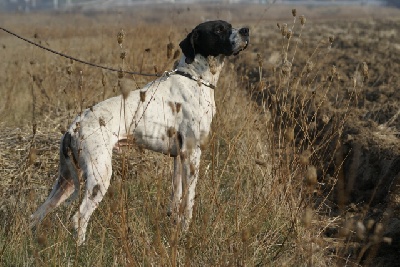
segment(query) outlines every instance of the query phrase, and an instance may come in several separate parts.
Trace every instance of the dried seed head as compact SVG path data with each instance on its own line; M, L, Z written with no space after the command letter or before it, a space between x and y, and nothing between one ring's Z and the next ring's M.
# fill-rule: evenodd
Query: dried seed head
M332 44L334 40L334 37L333 36L329 36L329 43Z
M102 75L102 83L103 87L105 87L107 83L106 80L106 78L103 72Z
M271 101L272 103L276 103L277 102L277 98L275 94L272 94L271 97Z
M288 30L287 24L285 22L281 27L280 29L281 31L282 36L286 37Z
M263 161L259 159L255 159L255 164L265 167L267 167L270 165L265 161Z
M288 61L287 58L288 54L286 50L282 51L282 55L281 53L282 59L282 64L284 64Z
M293 32L292 34L292 30L289 29L286 36L288 38L286 39L291 39Z
M292 63L290 61L286 60L284 60L283 65L282 63L281 70L282 74L286 76L287 75L289 75L291 71Z
M259 92L263 92L266 88L266 84L264 80L262 80L258 83L257 88Z
M173 42L172 44L171 42L167 44L167 59L170 59L172 55L172 52L174 48Z
M302 222L305 227L310 227L312 219L313 213L313 211L311 207L307 207L304 212L302 219Z
M293 77L292 83L293 95L294 96L296 96L296 91L295 91L297 88L300 82L300 77L297 76Z
M324 124L328 124L329 120L330 122L330 117L325 114L323 114L321 118L321 119Z
M141 102L145 102L146 96L146 92L144 91L140 91L140 100Z
M309 164L310 162L311 154L312 154L310 150L307 150L303 151L299 158L299 163L305 166Z
M342 237L348 237L353 229L353 226L354 222L353 218L349 218L351 219L346 220L343 225L339 231L339 236Z
M257 58L258 64L260 68L263 66L263 60L262 56L258 53L257 54Z
M46 235L43 234L39 236L38 235L37 240L38 244L43 247L47 246L47 239Z
M173 58L174 60L178 58L180 54L180 50L178 49L176 49L174 53Z
M392 242L392 238L390 237L383 237L382 241L385 243L389 244L390 246Z
M375 234L379 234L383 233L383 230L384 228L382 223L377 223L375 227L375 231L374 232Z
M200 148L204 150L205 149L206 149L210 141L210 136L207 132L203 131L200 134Z
M315 167L315 166L310 165L312 166L308 166L306 173L306 183L310 186L314 186L317 182L317 171Z
M368 66L366 62L363 62L362 65L362 71L364 79L368 79L369 73Z
M306 19L304 15L301 15L300 18L300 22L302 26L304 26L306 22Z
M335 65L332 65L331 70L332 77L333 75L334 77L337 73L337 69Z
M382 241L382 237L384 229L383 224L381 223L377 223L375 227L375 231L374 232L370 238L371 241L375 243L381 242Z
M313 69L314 68L314 64L313 62L309 60L308 62L307 60L306 67L306 73L310 73Z
M130 93L130 89L129 86L125 80L119 80L118 83L118 85L120 89L120 91L123 97L123 99L127 99Z
M122 45L123 42L125 37L125 33L122 28L118 33L117 36L117 40L118 44Z
M277 24L278 29L280 30L281 28L281 26L279 22Z
M245 243L249 240L250 236L250 231L247 229L243 229L241 233L241 239L243 243Z
M65 126L61 125L60 125L59 129L62 135L63 134L64 135L65 134L67 130Z
M120 58L123 59L127 58L126 57L127 52L126 51L122 51L120 54Z
M30 151L28 161L28 165L30 165L34 163L36 161L37 157L37 150L35 148L31 148Z
M312 121L309 125L308 127L310 131L316 130L317 126L315 121ZM312 93L315 94L315 91Z
M296 17L297 13L297 10L296 9L292 9L292 13L293 17Z
M72 65L68 65L66 69L67 74L70 75L72 74Z
M366 237L365 236L366 229L363 223L364 222L358 221L357 220L356 227L356 234L359 239L362 240Z
M121 79L124 77L124 72L121 67L120 70L118 72L118 78Z
M376 222L372 219L370 219L367 221L367 225L366 226L368 230L371 230L375 223Z
M288 127L285 132L285 137L287 141L292 142L294 139L294 128L290 127Z

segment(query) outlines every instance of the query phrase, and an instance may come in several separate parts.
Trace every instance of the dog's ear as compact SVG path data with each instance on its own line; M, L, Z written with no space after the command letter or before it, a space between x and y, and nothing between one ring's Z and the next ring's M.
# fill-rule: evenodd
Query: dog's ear
M195 29L190 33L189 33L187 37L182 41L181 41L179 45L182 51L186 58L185 61L187 64L191 64L194 60L195 56L195 45L194 45L198 38L198 33L196 29Z

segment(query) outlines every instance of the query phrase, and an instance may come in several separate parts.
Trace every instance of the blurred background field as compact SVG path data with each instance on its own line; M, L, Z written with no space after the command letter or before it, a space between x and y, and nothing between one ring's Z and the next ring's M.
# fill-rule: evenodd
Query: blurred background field
M118 78L117 74L68 60L26 43L4 32L0 34L0 266L317 266L398 266L397 253L400 248L399 188L400 170L400 89L400 34L400 11L392 6L360 5L296 5L294 0L292 5L232 3L182 3L138 4L132 7L97 10L82 8L40 12L11 11L0 15L0 25L44 46L99 65L149 73L171 70L178 44L194 26L206 20L223 18L236 26L250 26L251 45L237 57L228 58L216 90L217 114L210 143L203 156L193 221L189 233L180 233L166 215L171 185L172 159L150 152L132 148L115 157L112 185L89 224L87 245L77 248L69 219L78 205L63 206L49 216L35 232L29 229L29 216L46 197L57 173L59 138L79 111L120 92L119 79L135 90L153 79L140 76ZM121 48L117 42L117 33L123 29L126 39ZM121 52L126 52L126 59L120 59Z

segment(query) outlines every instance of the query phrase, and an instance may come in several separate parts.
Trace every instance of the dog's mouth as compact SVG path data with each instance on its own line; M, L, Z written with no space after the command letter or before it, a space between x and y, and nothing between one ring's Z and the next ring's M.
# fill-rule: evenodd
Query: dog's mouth
M249 43L249 39L245 39L247 40L244 40L243 44L240 46L238 50L233 53L234 56L238 55L239 53L247 48Z

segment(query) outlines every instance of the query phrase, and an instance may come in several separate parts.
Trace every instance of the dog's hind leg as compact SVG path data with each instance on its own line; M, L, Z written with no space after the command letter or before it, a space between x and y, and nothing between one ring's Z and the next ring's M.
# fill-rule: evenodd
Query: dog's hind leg
M85 172L87 176L86 179L86 189L79 209L73 217L72 219L78 236L78 244L81 245L85 240L86 231L90 217L102 200L110 184L112 171L111 148L110 151L106 150L102 151L97 151L97 153L93 153L93 155L97 155L97 157L83 159L85 160L86 169Z

